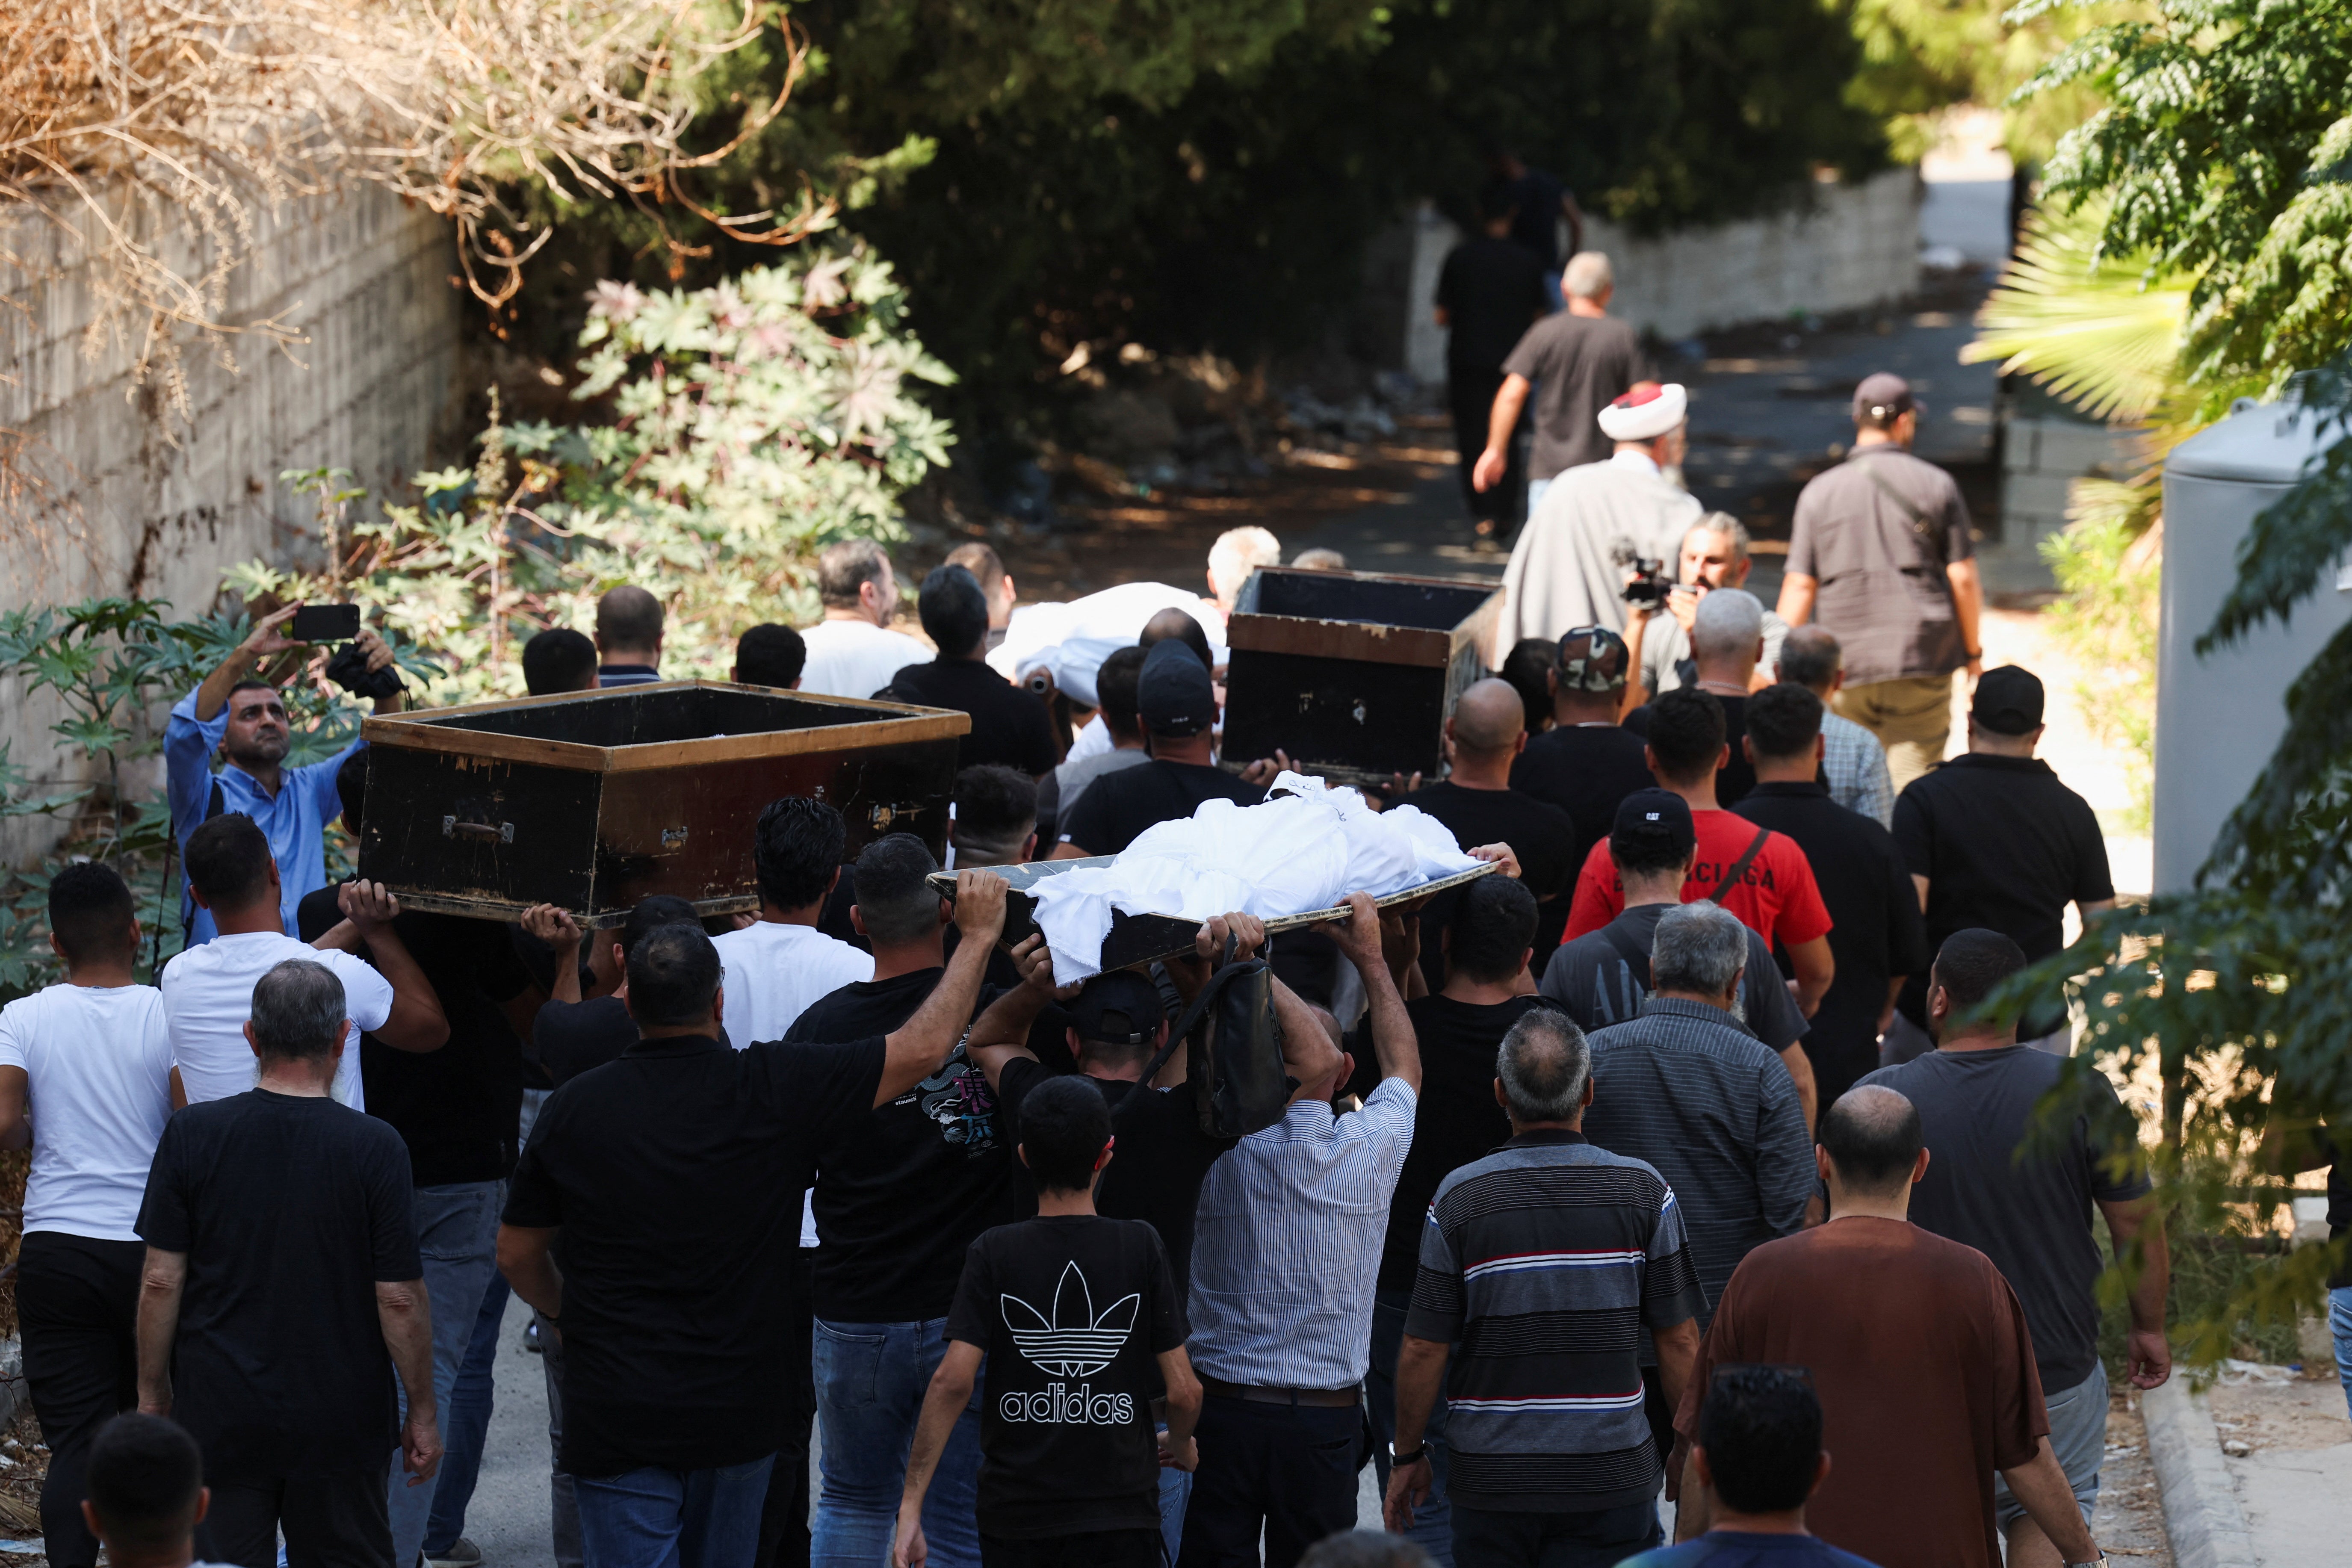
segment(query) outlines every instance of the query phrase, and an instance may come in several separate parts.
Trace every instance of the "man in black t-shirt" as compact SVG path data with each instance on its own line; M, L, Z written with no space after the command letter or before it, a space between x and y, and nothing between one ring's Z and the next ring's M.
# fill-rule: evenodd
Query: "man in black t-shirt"
M1601 627L1573 629L1559 639L1553 681L1553 728L1532 737L1510 770L1511 787L1566 811L1574 826L1579 845L1589 846L1609 836L1620 803L1633 791L1654 787L1642 738L1621 727L1619 721L1632 663L1627 645L1615 632Z
M1544 972L1540 993L1561 1007L1583 1030L1591 1031L1640 1017L1651 990L1650 959L1656 925L1668 910L1678 906L1697 852L1696 829L1688 804L1671 791L1653 788L1625 797L1608 839L1612 862L1624 889L1625 909L1605 927L1561 945ZM1741 1018L1747 1028L1781 1057L1797 1086L1810 1127L1819 1103L1810 1060L1800 1044L1811 1026L1772 960L1771 949L1751 928L1739 994Z
M1264 799L1265 790L1221 769L1213 760L1212 731L1217 716L1210 669L1181 640L1171 637L1151 646L1137 687L1139 712L1153 760L1098 778L1063 819L1053 859L1118 854L1144 831L1159 822L1190 816L1203 801L1219 797L1251 805Z
M2115 893L2100 825L2090 805L2032 754L2044 729L2042 681L2020 667L2005 666L1986 673L1977 684L1969 721L1969 751L1912 780L1896 801L1894 833L1922 903L1929 944L1935 947L1958 930L1979 927L2007 934L2033 963L2061 951L2064 906L2074 901L2084 919L2114 907ZM1886 1043L1891 1060L1905 1060L1927 1048L1925 974L1914 972L1896 1004L1905 1022L1893 1026ZM2061 1055L2071 1055L2072 1039L2063 998L2054 994L2036 998L2019 1023L2021 1040Z
M477 1404L461 1420L452 1393L475 1342L486 1298L502 1316L508 1291L494 1265L498 1219L517 1153L524 1079L522 1041L541 997L500 923L413 910L397 915L394 928L438 998L449 1032L445 1045L426 1054L396 1048L366 1033L358 1043L367 1112L394 1127L409 1150L415 1223L431 1302L435 1389L449 1454L441 1476L415 1486L394 1475L388 1496L395 1563L412 1563L426 1542L429 1521L445 1481L458 1502L447 1516L460 1521L478 1472L488 1406ZM342 921L336 886L307 894L296 907L299 940L314 942ZM336 778L344 827L357 838L364 817L365 755L346 762ZM479 1354L495 1355L497 1326L490 1324Z
M542 904L526 911L521 923L526 936L551 950L551 990L532 1021L535 1052L555 1086L620 1057L640 1036L619 994L625 979L626 952L652 931L671 923L700 924L691 902L674 895L652 895L636 903L619 929L583 932L568 912ZM582 951L585 948L588 996L583 997Z
M1510 786L1514 764L1528 743L1519 695L1508 682L1489 678L1465 690L1444 727L1444 754L1450 769L1448 779L1414 791L1404 801L1444 824L1462 847L1507 843L1519 861L1523 884L1545 908L1535 942L1538 964L1549 956L1566 923L1570 898L1583 850L1571 820L1558 807ZM1423 918L1423 973L1433 989L1445 983L1439 934L1448 928L1463 893L1456 889L1433 899Z
M983 1355L989 1366L976 1521L986 1568L1158 1568L1162 1562L1159 1506L1160 1462L1187 1472L1198 1463L1192 1434L1202 1397L1182 1346L1188 1332L1183 1300L1155 1233L1145 1224L1097 1215L1091 1189L1113 1156L1110 1108L1087 1087L1066 1079L1041 1085L1030 1097L1019 1149L1039 1191L1037 1217L988 1231L970 1245L947 1330L950 1344L930 1383L907 1467L891 1560L899 1568L927 1557L925 1499L932 1471L974 1395ZM1154 1399L1165 1390L1166 1436L1155 1438Z
M1820 777L1824 704L1810 689L1784 682L1759 692L1748 704L1745 743L1759 781L1736 810L1747 820L1786 835L1803 850L1833 924L1828 935L1835 974L1811 1022L1803 1046L1814 1069L1819 1103L1829 1104L1878 1064L1879 1046L1905 975L1924 970L1928 955L1918 900L1892 837L1877 822L1837 804Z
M281 1530L292 1561L394 1563L386 1497L388 1457L397 1443L405 1474L430 1480L441 1459L427 1301L411 1205L408 1156L394 1129L331 1099L337 1064L352 1032L342 984L325 966L297 959L279 963L255 985L248 1032L260 1063L255 1089L185 1108L164 1126L136 1228L148 1247L140 1322L139 1409L176 1418L201 1444L213 1500L197 1535L203 1558L246 1568L273 1568ZM408 1398L404 1422L395 1415L394 1373Z
M1466 886L1444 935L1450 957L1444 990L1405 1004L1420 1054L1422 1079L1411 1143L1391 1202L1374 1299L1369 1373L1365 1383L1380 1486L1385 1494L1394 1430L1396 1363L1431 1200L1444 1176L1508 1142L1511 1127L1494 1093L1496 1057L1502 1037L1525 1012L1538 1004L1528 966L1539 919L1536 900L1521 882L1492 875ZM1449 1466L1444 1444L1445 1405L1438 1399L1424 1434L1435 1474L1429 1505L1417 1510L1409 1534L1438 1561L1450 1557L1452 1537L1445 1487ZM1352 1089L1367 1094L1378 1077L1367 1042L1358 1041L1352 1051L1360 1067Z
M1502 363L1529 326L1552 308L1539 259L1510 238L1518 206L1507 184L1497 181L1479 194L1481 233L1453 247L1443 262L1434 299L1436 325L1447 329L1447 387L1458 451L1457 476L1467 509L1487 534L1516 521L1524 475L1517 440L1509 444L1504 481L1482 492L1472 485L1473 469L1487 441L1489 415L1503 381Z
M944 565L929 573L918 597L921 626L940 651L931 662L903 667L878 696L917 705L961 710L971 717L971 728L958 742L958 768L993 764L1012 767L1035 779L1050 773L1062 758L1045 702L1024 689L1014 687L985 662L990 612L980 584L964 566Z
M814 1211L820 1240L813 1279L814 1360L823 1484L813 1529L813 1555L877 1560L887 1551L904 1453L919 1412L924 1383L946 1349L943 1332L966 1245L986 1228L1024 1216L1033 1200L1014 1165L1006 1120L983 1076L961 1043L919 1084L873 1111L827 1123L816 1149ZM938 867L919 839L896 833L870 843L856 860L853 925L873 946L874 979L844 986L809 1006L785 1034L787 1047L887 1033L918 1010L943 982L943 928L951 910L925 880ZM932 1538L944 1562L977 1562L970 1510L979 1463L977 1411L952 1437L933 1495ZM951 962L979 961L984 976L993 937L973 950L965 931ZM891 1369L877 1384L876 1355Z
M721 960L699 927L671 923L650 933L627 954L627 1005L643 1037L619 1059L562 1085L545 1106L518 1166L499 1241L499 1264L515 1289L562 1335L568 1362L562 1467L573 1477L588 1561L678 1561L684 1568L718 1568L751 1560L771 1465L789 1404L787 1270L815 1156L834 1130L861 1125L940 1073L978 1000L985 952L1002 931L1005 882L991 872L961 875L954 912L965 943L911 1016L882 1036L842 1043L764 1043L736 1052L721 1037ZM870 1388L906 1369L877 1340L858 1337L842 1348L863 1360ZM887 1550L888 1514L869 1561Z

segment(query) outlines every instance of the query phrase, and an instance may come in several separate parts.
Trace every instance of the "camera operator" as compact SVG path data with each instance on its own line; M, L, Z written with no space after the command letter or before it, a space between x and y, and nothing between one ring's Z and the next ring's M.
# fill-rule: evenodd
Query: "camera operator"
M1752 565L1748 531L1727 512L1705 513L1686 532L1680 546L1677 573L1664 597L1628 603L1626 637L1641 690L1629 687L1623 698L1627 710L1682 686L1698 683L1690 636L1698 605L1711 591L1745 588ZM1790 626L1769 607L1763 613L1765 647L1759 669L1768 673L1776 663ZM1759 675L1754 683L1757 689L1767 683Z
M253 674L258 664L303 647L282 632L301 606L290 605L260 619L242 644L172 710L163 743L173 837L184 852L188 837L206 821L226 813L243 813L263 830L279 870L281 926L289 936L297 931L296 908L304 895L326 885L322 826L341 811L335 783L341 764L366 743L361 739L322 761L291 768L281 766L292 742L287 710L275 686ZM398 712L404 700L391 650L373 630L363 629L329 666L329 674L349 691L374 698L374 713ZM189 946L207 942L215 934L212 913L183 902ZM209 766L216 749L226 764L215 774Z

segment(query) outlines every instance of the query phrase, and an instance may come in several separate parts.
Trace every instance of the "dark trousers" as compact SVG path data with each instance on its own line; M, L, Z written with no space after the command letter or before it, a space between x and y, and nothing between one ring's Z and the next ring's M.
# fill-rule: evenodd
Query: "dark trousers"
M1184 1523L1179 1568L1252 1568L1259 1563L1259 1539L1263 1529L1265 1568L1292 1568L1307 1549L1330 1534L1354 1529L1357 1518L1357 1477L1363 1426L1361 1408L1264 1404L1211 1394L1205 1397L1196 1433L1201 1459Z
M289 1568L392 1568L393 1550L387 1500L387 1461L324 1475L208 1480L212 1495L208 1513L195 1530L198 1558L240 1568L276 1568L278 1533L283 1531Z
M1625 1558L1661 1543L1662 1536L1654 1504L1648 1501L1590 1512L1516 1512L1470 1508L1456 1500L1453 1507L1454 1552L1457 1568L1612 1568Z
M134 1322L145 1248L142 1243L95 1239L50 1231L34 1231L22 1238L16 1289L27 1391L51 1454L40 1505L47 1553L57 1568L93 1568L100 1546L80 1514L88 1451L97 1431L109 1418L137 1405Z
M1517 437L1507 445L1507 468L1503 482L1481 494L1473 486L1473 468L1487 444L1493 404L1506 378L1500 368L1486 372L1449 365L1447 384L1459 458L1458 479L1467 510L1474 518L1496 521L1500 533L1516 520L1526 477Z
M1656 1366L1641 1367L1644 1395L1644 1415L1649 1424L1654 1449L1663 1474L1673 1465L1676 1435L1675 1427L1676 1409L1667 1402Z
M1163 1568L1164 1552L1159 1530L1136 1530L1016 1540L981 1534L980 1542L982 1568Z
M814 1248L796 1248L790 1269L788 1297L788 1353L791 1376L784 1431L771 1474L761 1515L755 1568L808 1568L811 1554L809 1461L815 1402L813 1371L813 1279Z

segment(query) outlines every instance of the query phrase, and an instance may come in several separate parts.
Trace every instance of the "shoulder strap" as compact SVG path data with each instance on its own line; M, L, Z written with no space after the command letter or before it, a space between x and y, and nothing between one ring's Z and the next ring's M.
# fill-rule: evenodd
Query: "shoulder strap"
M1708 896L1708 900L1720 905L1739 884L1745 873L1759 855L1771 835L1771 829L1759 827L1747 848L1728 869L1720 883Z
M1877 470L1874 463L1865 462L1859 465L1872 484L1909 518L1915 535L1931 553L1938 568L1948 567L1942 531L1931 518L1897 489Z
M1198 1026L1219 994L1233 977L1243 972L1243 967L1233 963L1238 940L1229 934L1223 965L1216 971L1171 1026L1167 1042L1147 1063L1138 1081L1139 1089L1148 1089L1154 1079ZM1115 1127L1138 1097L1132 1092L1114 1110L1113 1120Z
M1630 934L1622 931L1613 921L1601 929L1601 936L1622 957L1640 980L1645 991L1650 989L1651 973L1651 955L1641 949Z

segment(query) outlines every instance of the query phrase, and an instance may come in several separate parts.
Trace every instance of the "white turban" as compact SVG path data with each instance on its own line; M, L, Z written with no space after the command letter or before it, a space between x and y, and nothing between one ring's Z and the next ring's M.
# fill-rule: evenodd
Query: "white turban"
M1669 434L1685 421L1688 401L1685 387L1678 384L1643 384L1601 409L1597 416L1601 431L1614 441L1647 442Z

